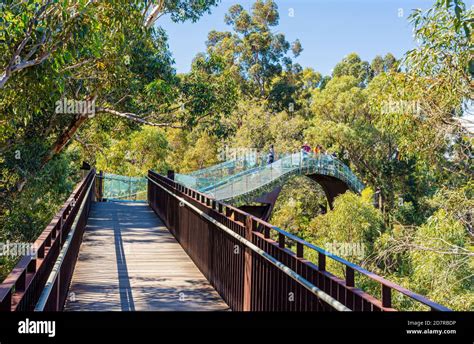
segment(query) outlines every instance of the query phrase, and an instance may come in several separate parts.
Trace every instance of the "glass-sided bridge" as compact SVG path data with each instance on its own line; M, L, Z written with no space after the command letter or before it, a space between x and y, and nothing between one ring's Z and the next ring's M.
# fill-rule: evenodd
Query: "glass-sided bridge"
M101 199L112 201L137 201L142 202L146 201L147 194L147 179L144 177L135 177L125 176L108 173L102 173L97 176L102 182L102 186Z
M256 154L251 154L187 174L175 174L175 180L188 187L193 188L218 200L235 203L248 202L281 186L291 177L295 175L318 176L329 180L333 179L345 185L354 192L359 193L363 190L364 186L349 167L333 156L322 154L302 153L286 154L271 164L267 164L265 160L261 158Z

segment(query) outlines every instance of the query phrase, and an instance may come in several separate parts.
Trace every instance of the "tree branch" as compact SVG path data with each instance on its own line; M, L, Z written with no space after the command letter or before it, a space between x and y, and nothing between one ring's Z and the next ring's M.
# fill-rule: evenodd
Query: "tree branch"
M159 0L159 3L153 7L150 13L146 19L145 22L145 27L148 29L152 27L152 26L156 21L159 17L161 11L163 10L165 1L163 0Z
M58 49L60 45L67 41L71 35L71 33L65 26L61 27L62 25L54 29L60 32L57 42L51 46L49 50L44 52L39 56L33 60L29 60L36 52L40 46L45 45L50 38L46 39L45 34L41 39L41 41L32 47L30 51L26 56L24 62L16 63L27 43L30 39L33 30L33 26L37 24L43 16L48 6L52 4L51 0L43 5L36 13L30 21L27 31L23 40L15 50L9 62L2 73L0 75L0 89L2 89L10 78L12 74L33 66L39 65L50 57L52 53ZM85 5L82 11L76 13L69 19L69 23L73 21L81 14L82 14L89 5L95 1L93 0L89 0Z
M97 108L96 109L96 113L107 113L116 116L128 119L138 123L152 126L157 127L158 127L184 128L183 127L182 125L177 125L170 123L159 123L151 122L147 120L140 117L133 113L124 112L120 112L109 108L105 108L99 107Z

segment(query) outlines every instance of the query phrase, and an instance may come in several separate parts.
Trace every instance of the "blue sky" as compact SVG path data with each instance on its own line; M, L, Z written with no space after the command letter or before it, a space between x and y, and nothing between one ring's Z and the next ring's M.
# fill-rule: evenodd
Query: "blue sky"
M412 9L417 8L428 9L434 1L427 0L277 0L280 14L280 23L273 31L284 33L290 42L299 37L304 50L296 61L304 67L311 67L324 74L330 74L333 67L348 53L357 52L363 59L370 60L377 55L391 52L398 58L415 46L412 36L412 28L407 19ZM189 71L192 60L197 53L205 51L205 43L208 32L214 29L221 31L231 30L224 23L224 15L232 4L239 3L249 10L254 1L248 0L222 0L220 4L212 9L212 14L205 14L197 23L173 23L167 15L159 19L156 25L162 26L168 32L170 49L175 60L177 72L185 72ZM290 16L291 11L295 16Z

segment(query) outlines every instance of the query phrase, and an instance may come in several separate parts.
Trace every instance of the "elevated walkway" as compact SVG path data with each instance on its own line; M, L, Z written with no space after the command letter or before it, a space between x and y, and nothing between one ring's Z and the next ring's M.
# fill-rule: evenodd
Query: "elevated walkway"
M136 311L140 310L177 311L329 311L395 311L392 294L402 295L417 308L445 311L449 309L383 278L244 211L151 171L147 175L147 203L129 202L100 202L104 179L92 169L77 186L63 206L35 242L36 254L24 256L0 286L0 311ZM380 291L371 295L358 282L361 275L380 285ZM328 261L335 263L346 272L337 277Z
M65 311L214 311L227 310L228 307L156 215L146 203L128 203L105 202L93 204L84 235L65 307Z

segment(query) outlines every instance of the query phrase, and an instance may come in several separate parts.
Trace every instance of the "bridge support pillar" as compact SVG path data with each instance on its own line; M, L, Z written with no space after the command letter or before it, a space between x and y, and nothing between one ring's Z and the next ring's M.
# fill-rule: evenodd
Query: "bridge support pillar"
M265 194L261 195L253 200L253 202L260 203L262 205L243 205L238 208L261 219L265 221L268 221L270 217L275 204L278 197L282 188L283 187L279 186L269 192Z

